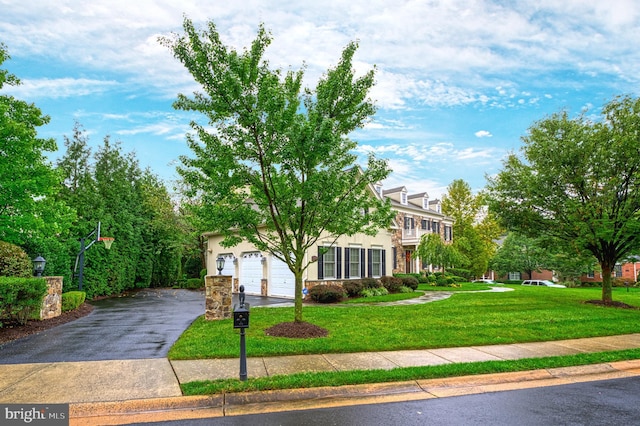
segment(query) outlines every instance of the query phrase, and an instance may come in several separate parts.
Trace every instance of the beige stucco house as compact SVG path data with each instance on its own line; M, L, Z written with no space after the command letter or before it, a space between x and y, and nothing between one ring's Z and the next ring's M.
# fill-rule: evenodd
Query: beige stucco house
M408 194L406 187L383 190L381 185L376 185L372 190L372 196L389 199L396 216L388 228L382 229L374 236L360 234L339 237L336 241L328 236L319 239L316 247L306 253L305 263L313 262L305 272L304 279L305 289L324 282L341 282L345 280L372 277L376 278L394 273L415 273L429 267L411 256L424 233L438 233L446 241L452 241L452 220L441 213L439 200L429 200L427 193ZM233 276L234 292L240 285L244 285L246 293L269 296L284 297L294 297L294 277L285 264L271 254L257 250L252 244L245 242L231 248L221 247L222 235L207 232L207 267L208 275L217 275L216 260L221 255L225 260L223 275Z

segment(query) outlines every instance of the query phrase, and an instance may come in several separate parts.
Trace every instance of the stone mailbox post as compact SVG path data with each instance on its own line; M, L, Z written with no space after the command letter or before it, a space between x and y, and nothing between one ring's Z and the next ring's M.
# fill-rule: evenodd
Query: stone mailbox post
M215 275L205 277L205 320L218 320L231 318L232 314L232 276Z

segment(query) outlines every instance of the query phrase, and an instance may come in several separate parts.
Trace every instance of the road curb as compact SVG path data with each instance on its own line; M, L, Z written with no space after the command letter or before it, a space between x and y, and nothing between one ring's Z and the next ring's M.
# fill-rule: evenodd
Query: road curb
M205 396L189 396L94 403L79 403L70 405L70 424L75 425L113 424L221 417L310 409L438 398L539 387L640 376L640 360L633 360L573 367L567 367L526 371L398 382L332 387L262 391Z

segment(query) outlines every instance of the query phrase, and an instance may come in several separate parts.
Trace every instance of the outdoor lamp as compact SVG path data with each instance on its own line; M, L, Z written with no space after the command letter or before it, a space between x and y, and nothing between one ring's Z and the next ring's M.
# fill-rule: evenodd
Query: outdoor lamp
M41 277L45 267L46 261L43 257L39 256L34 259L33 260L34 269L34 273L36 277Z
M224 257L220 256L218 256L216 260L216 267L219 273L220 276L224 267L225 261Z

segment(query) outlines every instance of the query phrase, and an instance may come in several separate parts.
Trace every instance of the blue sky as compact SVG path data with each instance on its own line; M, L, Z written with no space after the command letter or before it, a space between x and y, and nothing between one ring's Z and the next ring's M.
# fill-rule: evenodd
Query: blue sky
M22 86L4 88L2 92L36 104L51 118L50 124L40 129L40 137L54 137L62 150L64 135L70 136L76 120L86 129L92 146L99 146L106 135L121 142L124 152L134 151L142 167L148 167L170 185L178 178L175 169L179 155L190 153L184 142L190 116L171 107L177 93L191 93L199 88L186 71L157 40L159 36L182 32L183 14L201 26L213 19L225 42L240 50L251 42L261 21L275 38L267 53L271 66L286 69L307 66L305 84L313 88L322 72L335 64L347 42L358 39L360 46L354 61L359 73L376 66L376 85L371 94L380 109L369 126L352 134L362 154L371 151L388 160L393 172L384 184L386 188L404 185L413 193L427 191L431 198L439 198L454 179L465 179L475 191L485 186L485 176L499 172L504 157L521 146L520 139L534 122L565 108L573 116L585 111L595 117L604 103L621 94L638 95L640 74L640 2L629 0L526 0L513 2L501 0L414 1L388 0L247 1L55 0L0 0L0 40L8 49L11 59L1 66L21 78Z

